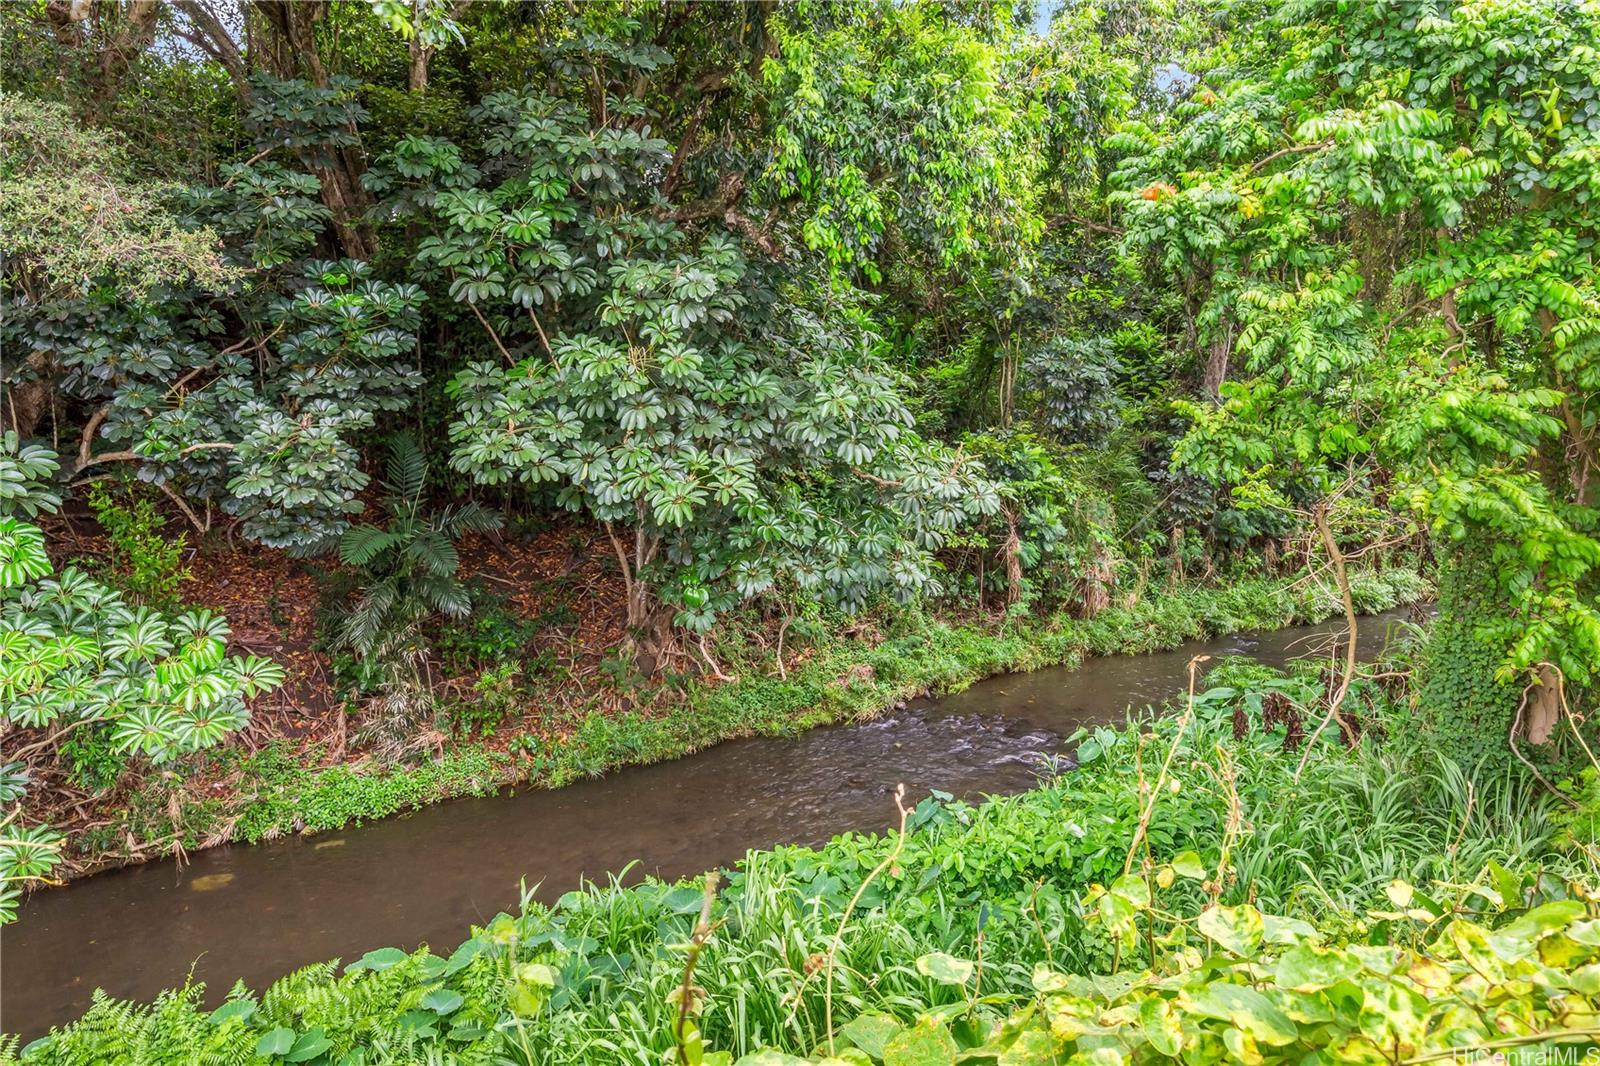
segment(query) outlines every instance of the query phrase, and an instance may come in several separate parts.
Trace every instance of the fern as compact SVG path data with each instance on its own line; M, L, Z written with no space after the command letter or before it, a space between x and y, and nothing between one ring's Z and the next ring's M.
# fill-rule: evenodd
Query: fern
M385 487L391 498L416 501L420 497L425 487L427 474L427 463L423 453L413 438L404 434L399 434L391 439Z
M391 441L385 497L381 505L389 517L386 526L367 524L349 529L340 541L340 558L363 571L362 589L344 618L340 643L364 657L401 643L393 638L432 613L461 616L470 608L470 600L456 576L461 560L452 540L462 534L499 528L500 516L475 504L430 511L425 505L428 466L421 450L411 438L401 435Z

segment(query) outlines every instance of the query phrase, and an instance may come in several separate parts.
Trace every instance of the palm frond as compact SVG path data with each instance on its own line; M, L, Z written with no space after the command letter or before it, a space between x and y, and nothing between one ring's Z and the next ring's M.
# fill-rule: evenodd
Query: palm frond
M447 575L431 575L418 580L417 591L431 609L451 617L463 617L469 613L471 608L470 594L464 585Z
M384 579L373 584L364 591L344 617L340 642L361 654L369 654L380 641L399 592L393 579Z
M435 529L452 538L468 533L485 532L503 527L503 518L498 512L473 502L469 502L459 506L444 508L435 520Z
M363 566L369 563L382 552L396 543L397 537L388 530L372 525L350 527L340 539L339 554L342 561L350 565Z
M426 483L427 462L424 454L413 438L406 434L397 434L391 438L385 487L390 493L412 503L421 495Z
M459 565L459 556L450 538L437 530L420 530L405 546L405 553L423 566L427 573L439 576L454 575Z

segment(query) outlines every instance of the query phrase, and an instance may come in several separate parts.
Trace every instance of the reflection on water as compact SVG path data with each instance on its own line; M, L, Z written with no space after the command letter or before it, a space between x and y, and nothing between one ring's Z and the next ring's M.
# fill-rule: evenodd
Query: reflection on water
M96 986L119 998L146 999L194 974L218 1001L236 978L258 988L308 961L355 956L378 946L455 946L469 926L514 905L524 879L550 900L586 877L599 879L636 861L629 875L683 876L733 862L747 850L788 842L816 845L845 830L881 828L891 819L893 786L904 781L913 799L935 788L968 798L1030 787L1040 755L1059 752L1062 739L1082 724L1115 720L1129 707L1159 702L1185 691L1187 662L1194 655L1248 654L1270 663L1329 652L1331 624L1192 643L1170 653L1091 659L1077 670L1053 669L996 678L939 701L919 701L871 722L815 730L794 738L733 741L676 761L632 769L560 790L456 801L335 835L202 851L184 869L165 861L109 873L29 898L18 923L0 932L0 1029L29 1039L85 1010ZM1375 654L1396 614L1365 620L1361 652Z

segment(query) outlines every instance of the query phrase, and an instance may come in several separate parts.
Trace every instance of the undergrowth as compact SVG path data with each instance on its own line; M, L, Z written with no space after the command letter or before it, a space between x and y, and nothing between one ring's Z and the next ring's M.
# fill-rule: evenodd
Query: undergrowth
M1352 751L1329 736L1307 753L1288 743L1288 725L1260 714L1275 692L1314 715L1326 685L1313 666L1285 672L1230 662L1200 683L1190 713L1157 716L1079 736L1080 769L1052 776L1031 792L978 805L927 798L906 814L904 834L844 834L820 849L785 847L747 855L715 900L710 924L701 925L703 893L695 883L589 884L546 907L527 898L518 915L499 915L448 955L380 948L346 965L312 965L258 996L237 986L219 1010L205 1010L199 985L167 993L149 1008L99 998L84 1019L27 1049L24 1063L190 1061L616 1063L692 1062L678 1048L689 1037L727 1055L810 1055L833 1035L862 1052L846 1063L912 1063L871 1038L941 1026L953 1042L1001 1039L1000 1017L1041 994L1035 972L1093 975L1177 966L1188 988L1229 980L1230 964L1196 968L1190 940L1139 934L1155 882L1163 895L1148 924L1203 929L1231 950L1280 952L1308 938L1352 951L1427 951L1442 969L1461 961L1439 930L1454 919L1472 916L1515 934L1517 914L1555 914L1535 906L1563 896L1562 882L1597 874L1584 848L1560 841L1553 799L1513 772L1472 781L1455 766L1384 730L1410 693L1373 688L1361 705L1370 730ZM1586 914L1584 904L1560 903L1560 921L1527 934L1538 940ZM1079 995L1118 997L1133 986L1099 982ZM1594 949L1579 947L1548 964L1572 969ZM1262 945L1261 912L1279 933ZM678 1008L687 981L694 1011Z
M731 683L689 679L652 691L633 690L628 710L582 708L506 738L504 751L483 742L496 731L472 729L421 764L392 766L364 763L317 766L318 750L296 754L280 743L250 757L231 756L239 803L209 798L184 807L182 825L170 823L165 791L159 782L131 800L128 823L141 840L179 839L187 849L234 838L252 843L296 832L324 832L460 796L480 796L512 784L556 788L626 766L672 759L737 736L786 736L820 725L869 717L905 698L952 693L988 676L1080 662L1084 656L1168 650L1190 639L1325 620L1341 609L1330 590L1315 585L1250 578L1219 586L1190 586L1152 593L1128 606L1112 606L1092 619L1008 617L997 624L946 621L922 612L898 612L882 634L846 636L819 626L807 658L780 677L765 654L751 644L719 651L738 675ZM1414 570L1399 567L1355 574L1352 583L1364 612L1425 600L1432 589ZM515 698L538 700L537 689Z

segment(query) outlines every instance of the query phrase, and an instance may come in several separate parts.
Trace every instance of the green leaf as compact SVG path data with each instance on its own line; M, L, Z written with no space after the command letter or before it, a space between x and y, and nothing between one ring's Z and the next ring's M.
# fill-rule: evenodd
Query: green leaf
M332 1046L332 1041L327 1038L323 1030L319 1027L307 1031L298 1038L286 1056L286 1061L293 1063L307 1062L321 1055Z
M1296 1024L1264 995L1254 989L1217 980L1213 980L1196 988L1185 989L1181 994L1181 1002L1194 1012L1233 1024L1259 1041L1276 1046L1289 1044L1299 1037Z
M257 1005L255 1001L248 999L235 999L227 1002L215 1009L209 1016L209 1020L215 1024L222 1024L233 1018L248 1019L257 1011Z
M1172 860L1171 865L1174 871L1180 876L1193 880L1204 880L1207 875L1207 870L1199 855L1193 851L1186 851L1181 853Z
M883 1056L884 1066L954 1066L959 1048L945 1026L932 1018L922 1017L915 1025L896 1034L886 1045Z
M1292 948L1279 959L1275 974L1275 981L1279 988L1301 992L1312 992L1320 990L1361 973L1361 961L1348 952L1303 944Z
M410 957L407 953L395 947L386 947L367 952L359 959L347 965L345 969L346 974L369 970L380 973L406 961Z
M1170 1057L1176 1057L1183 1046L1183 1029L1182 1022L1173 1011L1169 1002L1161 998L1149 998L1140 1003L1140 1024L1144 1036L1158 1053Z
M441 988L430 991L422 999L422 1006L442 1015L451 1013L461 1007L464 1001L463 995L455 990Z
M1136 910L1147 910L1152 899L1149 884L1142 875L1126 874L1117 879L1111 886L1109 890L1111 894L1126 902Z
M1498 936L1513 939L1536 941L1558 930L1563 929L1586 914L1585 905L1579 900L1565 899L1552 901L1533 908L1498 931Z
M809 1060L768 1048L764 1048L743 1056L736 1061L735 1066L812 1066Z
M1260 947L1264 936L1264 926L1260 912L1252 906L1247 904L1237 907L1215 906L1202 912L1197 919L1197 926L1202 933L1232 953L1242 957L1252 956Z
M997 1066L1054 1066L1059 1060L1057 1054L1057 1042L1046 1030L1034 1028L1023 1031L998 1057Z
M1269 944L1288 946L1320 939L1316 929L1308 923L1300 919L1265 914L1261 916L1263 927L1263 940Z
M916 967L919 972L943 984L956 985L964 985L971 979L974 972L974 964L970 961L956 958L940 951L920 956L916 961Z
M524 963L516 967L514 984L511 997L512 1012L522 1016L536 1015L548 999L550 991L556 985L558 973L552 966L536 963Z
M858 1016L841 1027L837 1033L838 1038L865 1052L873 1058L882 1059L886 1043L904 1028L899 1021L885 1014L870 1012Z
M465 968L475 958L481 953L484 948L483 942L476 937L463 942L451 955L448 959L441 975L446 976L453 974Z
M295 1032L291 1029L280 1026L264 1034L258 1041L255 1048L255 1055L263 1057L285 1056L294 1046L296 1038Z

